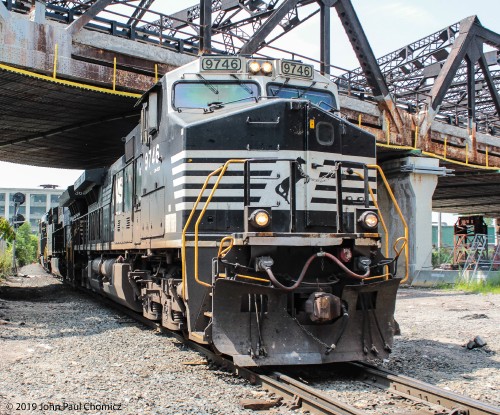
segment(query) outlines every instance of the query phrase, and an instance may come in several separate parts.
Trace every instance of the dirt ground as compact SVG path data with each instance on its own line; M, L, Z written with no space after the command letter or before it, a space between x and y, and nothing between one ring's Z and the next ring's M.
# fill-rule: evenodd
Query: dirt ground
M43 272L39 266L32 265L21 270L26 275L8 279L0 284L0 414L3 414L1 404L24 396L30 402L58 400L70 394L81 399L115 396L117 400L126 398L130 413L140 413L146 404L148 393L151 397L151 408L159 406L158 396L165 384L175 378L175 372L168 372L176 360L176 371L186 370L182 362L200 360L195 353L172 346L166 338L151 339L150 333L92 302ZM500 406L500 295L487 295L432 289L401 288L396 307L396 317L401 329L401 335L396 337L392 356L379 364L389 369L483 401ZM196 375L201 375L198 386L202 400L192 395L192 386L184 378L182 387L176 386L179 394L185 394L186 409L171 411L166 400L159 409L147 413L239 413L237 399L233 403L219 397L228 397L228 388L233 388L237 396L250 397L259 392L229 377L211 373L205 366L196 366L187 375L191 382L198 382ZM143 378L144 357L137 358L148 342L168 351L161 363L166 365L158 382L148 386L142 384L150 378ZM464 346L478 334L488 343L485 347L469 350ZM110 372L103 378L101 364L108 364ZM136 371L138 375L134 382L129 382L130 373ZM350 394L359 401L359 392L350 391L346 396ZM117 353L124 355L124 360L117 361ZM338 392L344 387L338 385L334 389ZM122 384L118 391L113 385ZM104 359L98 365L96 359ZM359 405L366 407L362 400Z
M500 295L486 294L473 294L448 290L404 288L400 290L396 304L396 319L400 325L402 334L395 339L395 345L392 355L384 364L388 369L467 395L473 398L500 406ZM487 342L486 346L469 350L464 346L477 335Z

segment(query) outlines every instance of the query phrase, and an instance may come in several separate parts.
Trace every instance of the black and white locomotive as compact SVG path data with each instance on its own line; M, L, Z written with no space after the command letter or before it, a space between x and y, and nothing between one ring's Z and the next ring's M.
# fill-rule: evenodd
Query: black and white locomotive
M390 352L395 328L394 313L396 293L401 279L395 276L395 259L383 256L376 196L376 144L373 136L340 117L336 85L304 63L285 60L260 59L238 56L204 56L167 74L140 99L141 123L126 137L124 155L108 168L88 170L60 197L60 207L50 210L42 231L44 265L69 282L103 294L172 330L183 331L191 340L208 345L243 366L314 364L358 360L375 355L382 358Z

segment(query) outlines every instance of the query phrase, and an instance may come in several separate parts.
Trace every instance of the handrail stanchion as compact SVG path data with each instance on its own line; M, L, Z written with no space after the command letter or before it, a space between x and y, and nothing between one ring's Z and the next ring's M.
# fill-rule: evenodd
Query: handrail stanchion
M376 198L370 186L368 184L368 191L375 207L378 211L379 212L380 222L384 231L385 237L384 243L385 249L385 257L388 258L389 256L389 235L387 227ZM355 174L363 180L365 180L366 176L358 172L354 171L352 172ZM388 273L388 266L386 266L386 273Z
M404 246L405 254L405 277L401 281L401 283L405 283L409 277L409 248L408 250L409 234L408 227L403 215L387 180L384 173L380 166L376 165L367 165L368 168L376 169L382 179L386 189L391 199L402 222L404 227L404 237L407 242Z
M222 168L216 181L213 187L195 224L194 256L194 265L195 281L200 284L211 288L211 284L206 283L200 280L199 277L198 249L199 230L199 226L210 203L212 199L214 194L218 187L220 182L230 165L234 163L244 163L247 161L244 159L231 159L226 162Z
M212 199L214 194L218 187L221 180L229 166L234 163L244 163L246 159L230 159L223 166L218 168L208 175L206 179L188 218L182 232L181 248L182 266L182 297L186 300L186 284L187 280L186 273L186 234L189 226L195 214L197 208L206 189L211 178L218 175L217 179L213 187L195 224L194 256L195 276L196 282L209 288L211 285L200 280L198 276L198 243L199 237L198 235L199 225Z
M223 169L220 167L208 175L204 183L196 201L189 216L183 229L181 243L182 272L182 298L186 299L185 295L186 287L186 236L187 230L194 216L197 207L201 199L203 194L206 189L211 178L219 173Z

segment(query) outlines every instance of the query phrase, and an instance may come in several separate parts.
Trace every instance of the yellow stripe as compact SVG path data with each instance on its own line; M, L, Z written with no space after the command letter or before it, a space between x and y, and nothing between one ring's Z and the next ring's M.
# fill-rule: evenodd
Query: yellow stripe
M477 169L496 171L500 171L500 168L496 167L492 167L473 164L462 162L457 160L453 160L430 152L422 151L422 155L423 154L429 157L437 158L444 161L454 164L461 165ZM408 150L415 150L415 148L410 146L394 145L389 145L377 142L376 145L383 148L401 149Z
M58 79L55 79L49 76L44 75L21 69L2 64L0 64L0 69L11 72L35 78L42 80L59 84L67 86L74 87L87 90L121 96L135 98L139 98L142 96L139 94L120 91L114 91L111 89L103 88L91 85L79 83L77 82Z
M431 153L423 151L421 153L427 156L434 157L451 163L465 166L477 169L489 170L494 171L500 171L499 167L490 167L479 165L472 164L449 159L450 158L445 158L441 156Z

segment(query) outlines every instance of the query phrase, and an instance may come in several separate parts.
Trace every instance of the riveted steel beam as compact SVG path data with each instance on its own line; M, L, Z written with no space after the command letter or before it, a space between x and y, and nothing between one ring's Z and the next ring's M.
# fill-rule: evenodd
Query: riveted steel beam
M84 26L97 16L97 14L104 10L108 6L114 1L112 0L97 0L93 5L89 7L87 11L76 20L71 23L66 29L69 34L74 35L80 31Z
M133 12L131 16L127 22L127 24L135 28L140 20L141 19L142 19L145 14L154 1L155 0L141 0L141 1L137 7Z
M331 56L331 31L330 6L324 3L326 2L320 2L320 7L320 72L323 74L330 74Z
M200 44L199 49L201 54L209 53L211 50L212 21L212 5L210 0L200 0Z
M500 99L498 89L495 84L490 71L485 57L483 52L481 50L480 56L478 61L488 88L493 100L497 115L500 116Z
M473 36L473 25L476 19L474 15L461 22L460 29L460 33L453 45L448 58L439 73L430 92L432 109L437 110L441 104L446 94L450 87L454 77L462 62L466 55Z
M350 0L340 0L335 3L335 7L343 26L364 72L369 86L372 90L374 95L379 98L386 97L390 95L388 88L383 75L359 20Z
M258 51L264 43L266 38L276 27L281 21L297 4L299 0L285 0L260 27L256 31L251 37L241 48L239 53L243 55L250 55Z

